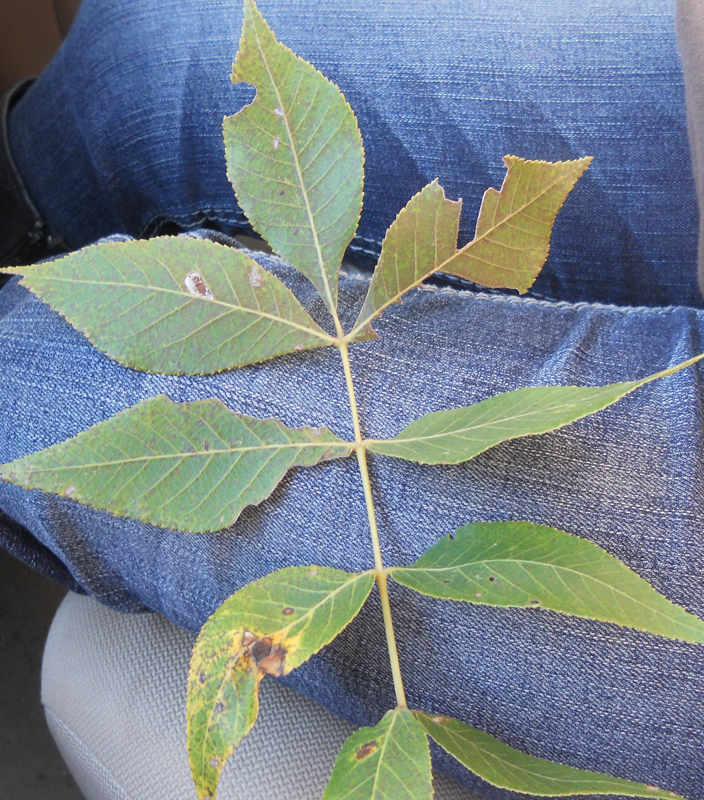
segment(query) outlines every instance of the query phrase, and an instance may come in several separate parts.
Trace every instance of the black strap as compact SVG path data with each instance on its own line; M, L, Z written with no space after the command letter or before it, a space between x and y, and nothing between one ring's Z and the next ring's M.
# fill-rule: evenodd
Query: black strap
M12 157L9 146L7 121L10 110L34 81L30 80L22 81L0 97L0 266L20 265L32 263L48 256L62 252L67 249L64 242L50 233L48 226L35 206L24 185Z

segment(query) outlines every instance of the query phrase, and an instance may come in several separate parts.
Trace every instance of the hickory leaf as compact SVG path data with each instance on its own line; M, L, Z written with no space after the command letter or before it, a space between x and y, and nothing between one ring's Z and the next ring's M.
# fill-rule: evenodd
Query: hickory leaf
M501 442L555 430L609 406L636 389L650 382L673 374L701 360L704 354L700 354L675 366L638 380L616 383L598 387L556 386L531 387L502 393L470 406L427 414L412 422L393 438L386 440L366 440L367 447L372 452L425 464L457 464L471 459Z
M491 735L449 717L414 711L416 717L427 733L445 750L471 771L487 782L501 788L542 797L560 797L578 795L615 795L666 800L685 800L679 795L656 787L564 765L528 755L505 744Z
M196 532L216 531L231 525L247 505L256 505L266 499L291 467L310 466L324 460L347 456L352 449L328 429L290 429L276 419L261 420L232 412L217 398L180 404L160 395L125 410L70 439L0 467L3 479L22 486L59 494L103 510L162 526Z
M234 187L238 201L254 228L264 236L275 252L309 278L331 311L336 307L338 274L344 252L356 231L362 205L363 157L362 142L355 116L337 87L312 66L278 42L252 0L245 0L241 40L232 75L232 82L246 82L256 88L256 96L252 103L223 122L228 176Z
M376 726L360 728L346 740L337 758L327 787L323 795L323 800L432 800L433 794L430 754L427 739L423 729L411 712L405 708L397 708L388 712Z
M704 622L671 602L620 561L593 543L555 528L526 522L489 522L469 524L458 529L453 538L444 537L411 566L390 568L389 572L397 582L418 592L434 597L497 606L540 607L575 616L608 622L683 641L704 643Z
M264 674L281 677L300 665L337 636L358 613L369 594L374 582L373 572L349 573L325 567L311 566L286 568L247 585L228 598L210 617L200 632L193 651L189 674L187 710L187 734L190 766L199 797L214 799L222 768L242 738L254 724L257 715L259 681Z
M439 266L440 270L488 287L497 288L513 288L524 294L535 280L547 258L551 231L557 214L570 191L592 161L591 157L562 162L529 161L512 155L504 157L507 173L500 191L490 188L485 193L476 226L475 239L459 250L453 258Z
M437 270L439 266L455 254L461 203L446 199L444 189L435 180L411 199L405 208L401 210L387 232L382 245L381 253L370 284L365 301L354 329L362 328L383 311L387 306L400 300L401 296Z
M22 284L60 313L99 349L128 367L170 374L205 374L262 361L285 353L329 345L333 339L308 315L294 295L275 277L242 252L209 241L177 237L162 237L149 240L98 244L49 263L5 270L23 274Z

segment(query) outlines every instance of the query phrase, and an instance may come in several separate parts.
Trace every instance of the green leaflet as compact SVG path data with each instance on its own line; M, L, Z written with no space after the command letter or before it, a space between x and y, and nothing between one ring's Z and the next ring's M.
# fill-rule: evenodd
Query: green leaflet
M286 568L247 585L228 598L206 622L199 635L192 654L188 688L187 733L190 764L199 799L215 798L219 777L226 761L255 722L258 708L258 685L263 674L282 676L299 666L338 635L358 613L375 583L373 573L348 573L325 567L311 566Z
M508 170L500 191L491 188L485 193L476 226L475 238L439 269L485 286L496 288L512 288L524 293L531 286L547 258L551 231L557 214L570 191L592 161L591 157L563 162L528 161L515 156L505 156L503 160Z
M241 206L252 224L282 258L305 274L312 282L332 312L337 302L337 280L342 257L357 228L362 203L363 159L362 141L353 112L338 89L312 66L278 42L252 0L245 0L242 36L232 75L233 82L245 82L254 86L258 92L252 103L223 122L228 175Z
M555 218L567 196L592 159L587 158L566 162L527 161L514 156L505 156L504 161L508 171L501 191L490 188L485 193L476 226L475 239L457 251L457 236L461 203L448 200L436 179L412 198L388 230L366 299L354 330L367 324L389 305L400 300L401 296L436 271L451 273L485 286L516 289L523 293L532 285L548 255L550 235Z
M412 198L400 212L386 234L379 259L363 306L354 329L362 328L378 315L389 305L399 301L402 295L437 270L439 265L455 255L461 203L447 200L443 188L434 180Z
M617 383L599 387L553 386L532 387L502 393L468 407L429 413L411 423L391 440L367 440L367 448L373 452L424 464L457 464L471 459L501 442L529 435L539 434L555 430L607 407L641 386L653 381L673 374L701 360L703 353L677 365L639 380Z
M531 523L513 522L471 523L458 529L454 539L445 536L410 567L389 569L390 573L398 583L432 597L498 606L541 607L571 615L603 621L689 642L704 642L704 622L671 602L624 564L593 543L555 528Z
M475 774L497 787L533 795L549 797L579 795L618 795L631 797L656 798L663 800L686 800L679 795L651 786L571 767L524 754L486 733L446 716L414 712L416 717L427 733L444 749Z
M231 631L211 631L204 640L202 632L192 652L188 683L187 716L187 741L190 768L198 796L202 800L215 800L220 775L225 764L241 740L253 726L258 714L258 688L265 671L260 670L248 647L242 646L242 640L234 643Z
M408 709L397 708L388 712L376 726L360 728L346 740L335 763L330 780L323 796L323 800L432 800L433 795L430 754L427 739L422 727Z
M310 466L324 460L347 456L352 448L327 429L290 429L275 419L261 420L234 413L216 398L177 405L165 396L157 396L132 407L66 441L0 467L3 479L27 488L37 488L65 496L103 510L159 525L194 532L216 531L231 525L247 505L257 504L265 500L292 466Z
M51 263L5 270L23 274L22 284L60 313L99 349L128 367L170 374L206 374L261 361L289 352L329 345L333 339L309 316L292 293L278 279L240 251L208 241L176 237L163 237L150 240L93 245Z

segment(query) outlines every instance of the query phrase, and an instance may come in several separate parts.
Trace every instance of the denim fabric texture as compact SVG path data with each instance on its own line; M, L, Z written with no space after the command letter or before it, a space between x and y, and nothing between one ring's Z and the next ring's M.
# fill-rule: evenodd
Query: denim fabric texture
M596 157L557 220L549 261L530 294L549 299L651 305L704 305L696 280L698 214L688 148L682 72L676 47L673 0L450 0L262 0L260 7L281 40L339 84L358 117L366 148L365 206L361 226L348 254L367 265L375 261L385 230L412 195L437 176L451 198L465 198L460 240L471 239L482 193L504 180L504 154L551 160ZM190 228L209 220L227 228L246 224L225 176L221 121L253 96L249 86L232 87L228 79L241 25L240 0L86 0L59 55L11 114L10 143L28 190L55 232L76 248L118 231L140 236L170 222Z
M696 800L703 798L704 648L539 610L496 609L430 600L392 584L391 593L404 677L411 706L456 715L534 754L671 788ZM379 456L370 457L385 563L406 565L458 525L475 520L523 519L555 526L594 541L625 562L675 602L704 617L702 418L699 370L691 369L643 388L607 410L552 434L505 443L461 466L425 467ZM700 352L704 344L704 312L686 308L621 308L607 305L557 303L435 288L415 291L402 305L392 306L376 324L380 339L350 348L365 436L388 437L425 412L477 402L501 391L537 384L599 384L646 375ZM373 564L357 462L348 459L291 471L266 502L246 510L231 530L196 536L162 529L98 512L63 498L0 483L0 508L61 559L76 582L99 600L121 610L153 609L193 632L235 588L284 566L316 563L354 571ZM328 425L341 437L353 436L339 355L334 349L310 351L212 377L180 378L135 372L110 360L14 280L0 294L0 379L4 388L0 459L7 460L59 442L143 399L163 392L177 402L217 396L232 409L262 418L274 416L291 426ZM378 601L375 593L360 615L339 638L286 681L356 723L374 723L394 701ZM321 303L308 283L276 258L257 256L265 267L283 278L321 323L327 324ZM342 281L341 301L348 328L367 286L364 279L349 277ZM502 800L512 795L487 787L445 757L441 765L468 787ZM12 531L4 539L12 550Z
M375 323L380 339L350 348L365 435L390 437L422 413L474 403L505 390L540 384L594 385L644 376L704 350L704 301L696 289L697 213L688 149L681 71L675 45L673 5L665 0L486 2L261 0L261 8L281 39L340 85L358 116L367 149L365 211L349 256L359 264L374 262L384 230L413 193L438 176L452 198L465 197L461 237L469 239L482 193L503 180L502 154L554 160L592 154L596 160L559 215L548 264L528 298L435 286L415 291ZM225 177L220 122L252 94L227 82L241 19L240 3L229 0L86 0L60 55L14 108L10 120L10 146L32 198L55 232L77 247L118 231L137 236L174 224L187 229L206 223L229 232L247 227ZM391 583L402 669L411 706L451 714L535 755L660 786L704 800L704 648L540 610L497 609L425 599ZM462 466L424 467L379 456L369 458L385 562L407 565L443 536L468 521L518 519L553 525L597 543L632 567L672 600L704 618L704 470L704 398L699 367L641 389L605 411L548 435L504 443ZM236 588L283 566L316 563L351 570L369 568L372 557L358 468L351 458L292 471L266 502L246 510L231 530L192 536L114 517L63 498L0 483L0 537L5 546L39 569L121 611L151 609L192 631ZM275 416L291 426L328 425L342 437L352 435L341 364L334 349L311 351L213 377L179 378L135 372L111 361L13 279L0 292L0 463L64 440L146 398L163 392L178 402L217 396L232 409L259 417ZM338 639L285 681L355 723L374 724L394 700L378 600L374 592L361 614ZM275 257L255 256L283 279L322 324L330 324L309 283ZM440 768L493 800L525 797L489 787L446 756L435 754ZM347 274L340 288L348 328L365 292L364 278Z

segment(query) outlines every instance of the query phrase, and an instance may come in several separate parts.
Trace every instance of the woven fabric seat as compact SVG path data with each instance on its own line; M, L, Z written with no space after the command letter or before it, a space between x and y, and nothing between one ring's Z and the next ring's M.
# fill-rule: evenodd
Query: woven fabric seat
M69 593L56 614L46 645L42 673L42 698L49 727L66 762L87 800L196 800L187 760L185 730L185 688L189 657L194 637L157 614L131 615L113 611L86 597ZM322 794L338 750L354 728L313 701L271 680L263 681L259 721L228 762L221 781L217 800L317 800ZM475 796L444 776L435 776L436 800L479 800Z

